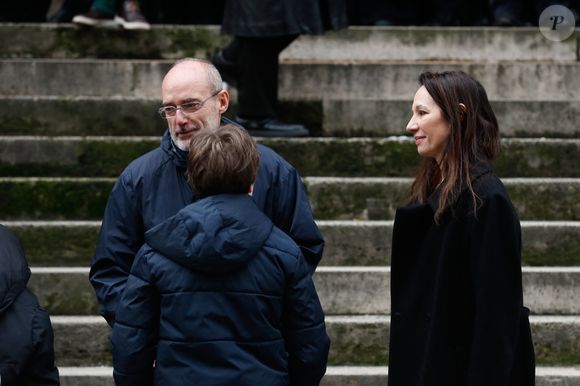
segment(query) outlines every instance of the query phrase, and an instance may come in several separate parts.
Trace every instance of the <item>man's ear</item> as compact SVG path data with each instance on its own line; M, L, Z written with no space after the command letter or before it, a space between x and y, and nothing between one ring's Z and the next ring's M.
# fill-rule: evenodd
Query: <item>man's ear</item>
M229 95L228 91L224 89L218 94L219 108L219 110L220 114L224 114L227 110L229 106Z

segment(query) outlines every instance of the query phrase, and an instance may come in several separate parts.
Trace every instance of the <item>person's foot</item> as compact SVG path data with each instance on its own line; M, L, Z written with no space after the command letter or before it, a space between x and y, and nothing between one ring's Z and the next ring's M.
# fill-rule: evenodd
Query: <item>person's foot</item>
M238 71L235 62L226 59L224 55L222 50L218 50L212 58L211 63L217 68L221 75L223 80L230 86L237 87L238 81Z
M109 27L107 28L117 27L117 24L114 19L114 15L102 11L95 8L91 8L87 13L74 16L72 20L73 23L84 26L97 27Z
M150 25L146 19L142 14L139 7L137 0L125 0L123 4L119 15L115 16L115 21L119 24L125 29L130 30L150 30Z
M305 126L301 124L285 123L275 118L255 119L247 119L236 117L235 121L246 129L251 135L261 137L301 137L309 135L309 131Z

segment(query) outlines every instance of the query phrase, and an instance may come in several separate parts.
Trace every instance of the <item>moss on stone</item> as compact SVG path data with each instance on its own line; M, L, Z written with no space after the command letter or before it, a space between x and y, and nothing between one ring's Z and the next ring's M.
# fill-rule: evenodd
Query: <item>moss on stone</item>
M98 313L98 308L96 298L93 290L86 274L58 273L33 273L29 282L28 286L38 298L41 305L52 315L94 315Z
M0 217L6 220L38 219L47 220L77 219L81 220L100 219L103 215L105 204L114 182L113 180L104 181L100 180L56 180L6 180L0 181Z
M16 235L22 243L29 264L33 266L88 266L95 249L98 232L98 226L51 226L47 227L31 226L25 226L11 227L11 229Z
M397 176L409 177L413 175L419 160L415 148L410 143L390 141L352 141L348 139L336 138L330 141L312 141L308 142L269 140L265 139L261 142L273 148L298 169L302 176L333 176L342 177Z
M334 366L351 365L387 365L388 361L388 330L384 324L378 323L359 324L337 323L327 323L327 330L332 342L329 354L329 364Z
M396 210L403 202L408 192L409 183L369 183L361 182L347 183L340 181L314 185L307 180L305 184L312 204L315 219L335 219L379 220L392 219Z
M526 142L504 141L501 155L494 163L494 167L500 177L576 177L580 176L580 169L576 166L580 164L580 144L577 142L560 142L556 143L550 142L536 141L532 143Z
M53 323L55 348L55 355L57 359L57 366L111 366L112 360L110 340L111 330L109 326L103 323L98 325L81 323L69 324Z
M580 200L580 184L568 183L570 182L556 183L539 182L535 183L510 183L506 185L517 212L521 220L531 220L554 221L561 220L572 221L576 221L580 220L580 208L577 204Z

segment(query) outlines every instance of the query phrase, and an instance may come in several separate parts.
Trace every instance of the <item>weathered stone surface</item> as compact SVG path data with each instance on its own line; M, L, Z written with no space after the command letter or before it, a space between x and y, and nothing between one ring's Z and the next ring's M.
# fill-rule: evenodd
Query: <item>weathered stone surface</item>
M29 264L34 267L38 266L85 267L90 265L91 257L95 250L96 242L101 221L59 222L47 222L43 221L21 222L1 222L16 234L23 246Z
M332 342L329 357L329 365L388 365L389 315L382 316L326 316L327 330ZM101 317L52 317L55 339L55 350L59 366L92 366L111 365L110 345L110 328ZM577 364L580 359L580 320L576 317L556 317L538 316L530 318L538 365L570 365Z
M417 80L420 73L427 71L436 72L448 70L460 70L472 75L481 82L491 100L507 99L545 101L563 101L580 99L580 62L510 62L488 63L434 62L397 62L375 61L353 62L295 61L288 60L280 66L279 91L281 99L306 99L321 100L326 98L343 100L372 98L389 99L404 99L411 101L419 86Z
M354 27L334 32L328 32L324 35L302 35L281 54L281 61L292 60L363 61L428 60L432 61L455 60L484 62L491 61L519 61L546 60L573 61L577 60L576 43L574 36L557 45L546 39L534 28L497 28L465 27Z
M379 98L323 99L323 136L366 136L379 137L389 135L404 135L406 127L409 121L412 98L406 98L402 100L393 100L386 96ZM577 138L580 133L580 101L576 100L551 101L547 100L492 100L491 104L498 119L501 135L508 137L558 137Z
M4 135L42 135L53 136L60 135L77 136L81 135L134 136L154 136L158 139L164 132L168 124L157 114L161 101L160 89L154 98L117 97L104 96L100 97L38 96L0 96L0 133ZM321 134L322 112L322 103L315 101L285 101L280 104L280 118L289 121L299 121L309 128L311 135ZM237 100L232 96L229 107L225 115L230 118L234 118L237 110Z
M153 26L149 31L132 31L120 29L89 29L79 28L70 24L10 24L2 23L0 27L0 57L5 58L99 58L146 59L175 59L185 57L196 57L209 58L214 51L227 44L231 38L220 34L220 26Z
M27 221L23 222L3 221L5 225L15 232L24 246L29 263L33 266L88 266L96 244L100 221L55 222L47 221ZM325 251L321 266L385 266L390 265L392 221L331 221L317 222L326 240ZM580 222L532 222L522 221L523 264L535 266L580 266Z
M321 383L322 386L383 386L387 384L388 378L388 370L387 366L329 366ZM76 368L66 367L59 368L62 386L114 386L111 367ZM541 386L580 386L580 371L572 367L546 367L538 366L536 369L536 385Z
M405 200L409 193L411 180L400 178L345 178L305 177L304 181L309 193L315 217L319 219L330 219L381 220L393 218L396 208L404 204ZM574 221L580 219L580 179L567 178L541 179L507 178L503 180L521 220L569 220Z
M96 136L83 137L77 136L0 136L0 176L76 176L117 177L132 160L159 145L161 134L153 136L120 136L116 137ZM258 138L259 142L275 150L296 168L302 176L375 177L413 177L420 160L413 142L407 137L365 138L336 138ZM580 139L548 139L544 138L524 139L505 138L502 142L502 154L493 164L494 168L501 177L580 177Z
M0 195L4 198L0 203L0 218L7 220L56 219L98 219L102 216L107 198L115 180L111 178L0 178ZM308 191L315 219L324 220L382 220L393 219L396 208L404 204L412 180L403 178L353 178L307 177L303 180ZM503 180L521 220L575 221L580 220L580 179L566 178L539 179L534 178L507 178Z
M76 96L92 97L97 96L117 97L126 96L145 99L158 98L163 77L173 63L171 61L153 60L136 60L132 61L116 60L105 61L91 60L59 60L37 59L33 60L7 59L0 61L0 94L6 96L54 96L58 95L71 97Z
M390 264L392 232L392 221L334 221L319 221L318 224L326 240L325 254L321 264L327 266L386 266ZM537 222L523 221L521 225L522 229L522 261L524 265L539 266L580 266L580 222Z
M314 280L322 305L326 315L378 315L390 313L390 267L326 267L322 266L317 269ZM56 268L33 268L30 287L38 297L41 304L53 315L92 315L98 312L97 302L88 279L89 268ZM576 290L580 284L580 268L547 267L543 268L529 268L524 268L523 277L524 301L533 314L548 315L571 315L580 314L580 293Z
M485 87L490 99L503 99L567 101L580 99L580 62L560 63L531 62L473 63L447 63L415 62L401 63L379 62L347 63L305 62L288 62L280 65L279 90L281 99L286 100L360 99L371 98L411 100L418 87L417 78L422 71L462 70L475 76ZM109 61L87 60L82 61L37 59L33 60L9 59L0 62L0 94L7 96L82 96L158 98L162 78L173 62L164 60L134 60L130 61L114 60Z
M7 220L39 219L48 220L77 219L83 220L98 219L102 217L106 202L115 180L111 178L77 178L73 179L63 178L0 178L0 218Z
M525 264L532 265L576 266L580 265L580 223L554 222L523 222L522 226L523 260Z

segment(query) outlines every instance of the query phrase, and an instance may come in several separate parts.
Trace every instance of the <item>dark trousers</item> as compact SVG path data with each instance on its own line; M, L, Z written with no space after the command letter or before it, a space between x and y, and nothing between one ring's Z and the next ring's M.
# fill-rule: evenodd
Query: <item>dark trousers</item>
M278 91L279 55L298 35L287 36L250 38L246 37L235 37L232 43L223 50L225 57L229 60L235 62L238 70L238 116L248 119L272 118L277 116L278 100Z

